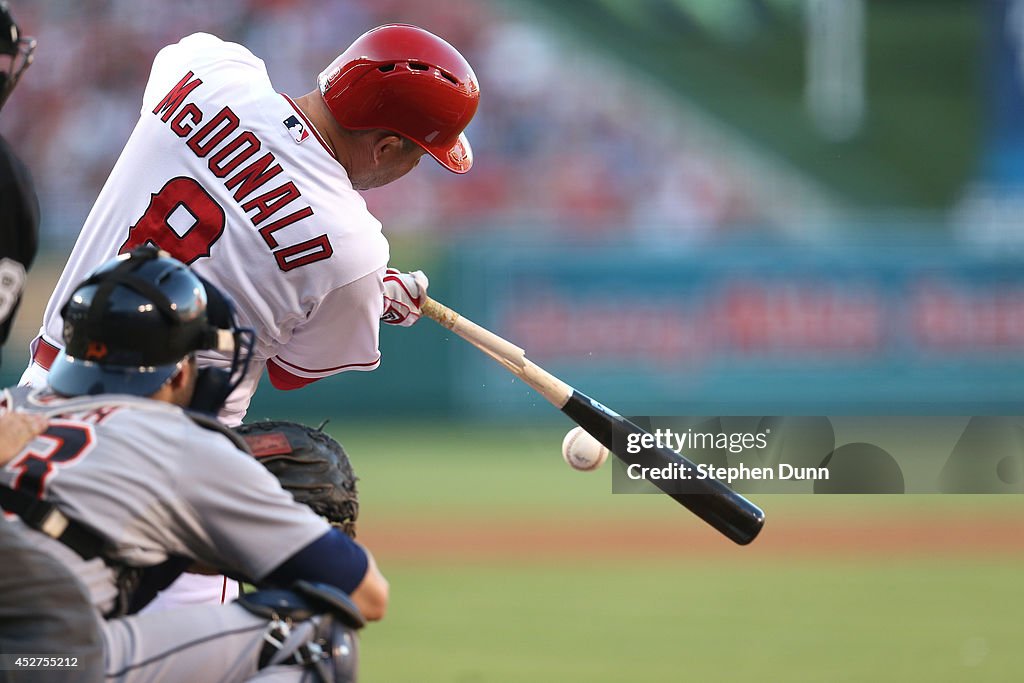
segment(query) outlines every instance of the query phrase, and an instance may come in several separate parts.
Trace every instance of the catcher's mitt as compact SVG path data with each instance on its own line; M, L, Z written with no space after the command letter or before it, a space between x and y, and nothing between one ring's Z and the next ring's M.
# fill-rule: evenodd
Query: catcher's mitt
M324 432L298 423L283 421L267 421L241 425L233 429L248 445L253 455L278 478L283 488L291 492L296 501L305 504L351 537L355 537L358 509L357 478L346 453L340 444Z

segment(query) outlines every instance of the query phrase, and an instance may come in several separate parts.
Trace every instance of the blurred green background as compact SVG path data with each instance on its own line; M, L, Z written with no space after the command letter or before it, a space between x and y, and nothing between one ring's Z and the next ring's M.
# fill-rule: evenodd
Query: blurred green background
M877 207L907 206L944 207L954 203L973 172L984 110L980 98L983 76L978 45L986 39L983 2L916 0L864 3L863 14L847 9L860 3L832 2L817 3L836 7L836 21L850 32L861 31L857 39L863 49L862 76L868 110L855 133L840 141L820 133L806 104L809 4L800 0L726 1L678 0L565 0L553 3L535 2L551 19L588 41L597 41L640 78L654 78L678 96L697 103L721 121L817 177L850 201ZM839 31L829 34L829 40L843 40Z
M763 535L748 548L734 546L662 496L611 495L609 470L579 474L563 464L557 452L566 423L549 427L456 426L447 424L336 424L331 431L345 443L361 476L362 518L359 537L375 549L379 563L392 582L393 605L386 621L365 631L363 655L366 680L471 682L526 681L747 681L754 679L797 681L1016 681L1024 659L1019 647L1021 534L1024 502L1019 496L764 496L754 499L769 513Z

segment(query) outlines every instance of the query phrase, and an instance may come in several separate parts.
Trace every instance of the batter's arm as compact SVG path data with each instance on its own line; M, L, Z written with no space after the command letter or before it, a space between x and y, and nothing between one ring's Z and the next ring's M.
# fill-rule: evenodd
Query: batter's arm
M380 280L382 272L375 272L329 292L310 313L307 320L294 329L290 338L267 363L268 373L272 383L279 390L297 389L323 378L345 371L375 369L380 363L379 340L380 318L383 308Z

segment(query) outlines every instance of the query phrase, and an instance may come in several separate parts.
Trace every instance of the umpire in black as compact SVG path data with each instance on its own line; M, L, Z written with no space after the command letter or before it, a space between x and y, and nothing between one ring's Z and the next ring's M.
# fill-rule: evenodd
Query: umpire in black
M96 616L79 581L59 562L26 542L20 528L0 516L0 681L56 681L86 682L101 681L103 676L102 642ZM0 346L7 339L36 250L39 215L38 201L26 167L13 153L5 140L0 136ZM35 39L23 36L11 16L6 0L0 0L0 57L7 65L6 71L0 71L0 108L4 104L21 75L31 62ZM17 413L4 413L0 405L0 452L16 453L46 427L45 422ZM45 660L33 661L32 657L68 657L77 664L74 668L55 668Z
M0 136L0 346L6 341L20 300L26 273L33 261L37 250L37 228L39 220L39 205L27 168L14 154L5 140ZM11 17L5 0L0 0L0 53L5 61L9 61L9 70L0 73L0 109L15 86L21 74L31 61L35 43L33 39L22 37Z

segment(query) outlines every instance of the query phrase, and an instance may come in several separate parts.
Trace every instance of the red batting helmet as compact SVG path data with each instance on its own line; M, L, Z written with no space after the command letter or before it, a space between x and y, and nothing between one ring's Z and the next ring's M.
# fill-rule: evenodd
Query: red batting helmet
M382 128L411 139L444 166L455 173L465 173L473 164L472 149L463 132L475 114L479 99L479 84L471 67L459 52L444 40L423 29L411 25L392 24L374 28L358 38L318 76L319 89L335 120L345 128L356 129Z

